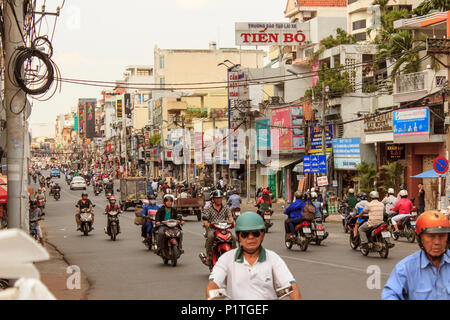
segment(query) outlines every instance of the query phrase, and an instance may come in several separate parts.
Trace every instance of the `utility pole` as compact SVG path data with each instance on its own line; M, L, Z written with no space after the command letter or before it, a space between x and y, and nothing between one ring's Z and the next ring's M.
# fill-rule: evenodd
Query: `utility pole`
M325 113L328 88L325 87L325 83L323 80L322 87L322 100L323 100L321 112L321 117L322 137L322 151L325 156L326 154L326 126Z
M161 153L162 171L162 179L164 182L165 176L165 150L164 141L164 137L163 132L164 134L163 127L162 123L161 121L160 128L160 140L161 150L160 155Z
M250 198L251 178L251 142L252 136L251 138L252 120L250 110L250 101L247 101L247 114L246 129L248 133L246 137L247 141L246 140L247 156L247 203L250 204L251 202Z
M216 162L216 122L215 124L216 117L216 113L213 112L211 116L212 116L213 124L213 148L214 146L213 155L213 175L214 187L218 186L217 185Z
M24 132L26 123L24 110L22 110L26 102L26 96L24 92L11 81L14 73L14 61L12 60L17 47L24 45L22 36L24 21L23 11L24 1L21 0L5 2L4 13L5 61L4 66L7 67L5 79L5 102L7 126L7 159L8 181L8 228L21 228L28 231L27 195L22 191L26 189L23 172L29 170L24 165L25 152L24 147L25 137Z

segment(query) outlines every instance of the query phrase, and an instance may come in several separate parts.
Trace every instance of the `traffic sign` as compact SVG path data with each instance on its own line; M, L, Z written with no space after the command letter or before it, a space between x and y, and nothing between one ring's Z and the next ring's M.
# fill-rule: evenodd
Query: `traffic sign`
M326 156L324 155L313 155L309 156L304 156L303 159L303 172L306 173L326 173L327 171L327 163Z
M449 163L446 158L442 157L438 157L434 160L433 167L436 173L441 174L443 174L447 172L449 167Z

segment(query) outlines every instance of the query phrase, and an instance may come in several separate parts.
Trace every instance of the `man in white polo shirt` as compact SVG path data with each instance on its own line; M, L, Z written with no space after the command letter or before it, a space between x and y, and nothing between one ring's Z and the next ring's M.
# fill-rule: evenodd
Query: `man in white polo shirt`
M234 300L274 300L278 298L276 290L291 286L292 290L289 295L292 300L297 300L301 299L301 294L294 278L284 262L275 252L265 249L261 246L264 236L265 227L264 222L260 215L254 212L246 212L237 219L236 226L236 235L240 244L239 248L231 250L221 256L211 272L206 290L206 298L210 299L210 290L222 289L226 288L227 296Z

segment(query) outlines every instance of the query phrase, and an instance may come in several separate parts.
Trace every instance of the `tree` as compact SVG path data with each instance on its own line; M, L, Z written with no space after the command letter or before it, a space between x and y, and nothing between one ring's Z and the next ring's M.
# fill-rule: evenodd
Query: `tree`
M161 140L161 136L160 134L157 134L153 135L153 136L149 138L149 144L152 146L156 146L160 145Z
M413 14L415 14L419 16L425 15L430 13L433 11L437 11L441 12L450 10L450 2L447 0L426 0L421 3L418 7L413 10Z
M383 182L380 188L383 189L386 193L389 188L394 188L396 191L403 182L404 167L399 161L395 161L388 164L381 166L379 171L377 175L377 179L382 179Z
M376 169L376 165L374 164L370 165L363 161L361 164L356 166L356 167L359 172L357 176L353 178L354 183L355 182L359 182L360 184L360 188L362 192L369 193L374 190L375 186L375 181L377 176Z
M342 44L353 44L357 42L355 36L349 34L344 30L340 28L336 28L336 38L332 35L329 36L321 40L320 43L323 46L327 49L329 49Z

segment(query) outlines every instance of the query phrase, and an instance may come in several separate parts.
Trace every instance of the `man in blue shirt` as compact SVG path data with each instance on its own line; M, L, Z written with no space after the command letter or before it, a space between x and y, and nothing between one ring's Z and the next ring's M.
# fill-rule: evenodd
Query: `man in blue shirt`
M157 205L156 203L156 199L154 195L150 195L149 197L148 195L148 203L145 203L143 207L141 212L141 216L145 218L146 217L150 218L149 213L153 213L154 214L153 218L155 219L155 217L156 213L161 206ZM142 237L144 237L143 243L144 242L148 240L150 244L152 239L152 232L154 221L150 220L151 219L146 219L144 224L142 227Z
M421 250L407 257L398 263L391 274L383 290L382 295L382 300L450 300L450 258L448 249L449 245L450 222L446 216L437 211L428 211L419 216L416 223L416 232Z
M302 219L302 215L304 208L307 204L302 200L302 196L301 192L297 191L295 194L296 201L291 204L284 212L284 214L288 215L288 219L285 220L285 223L286 237L295 237L295 233L294 228L296 224L300 223Z

